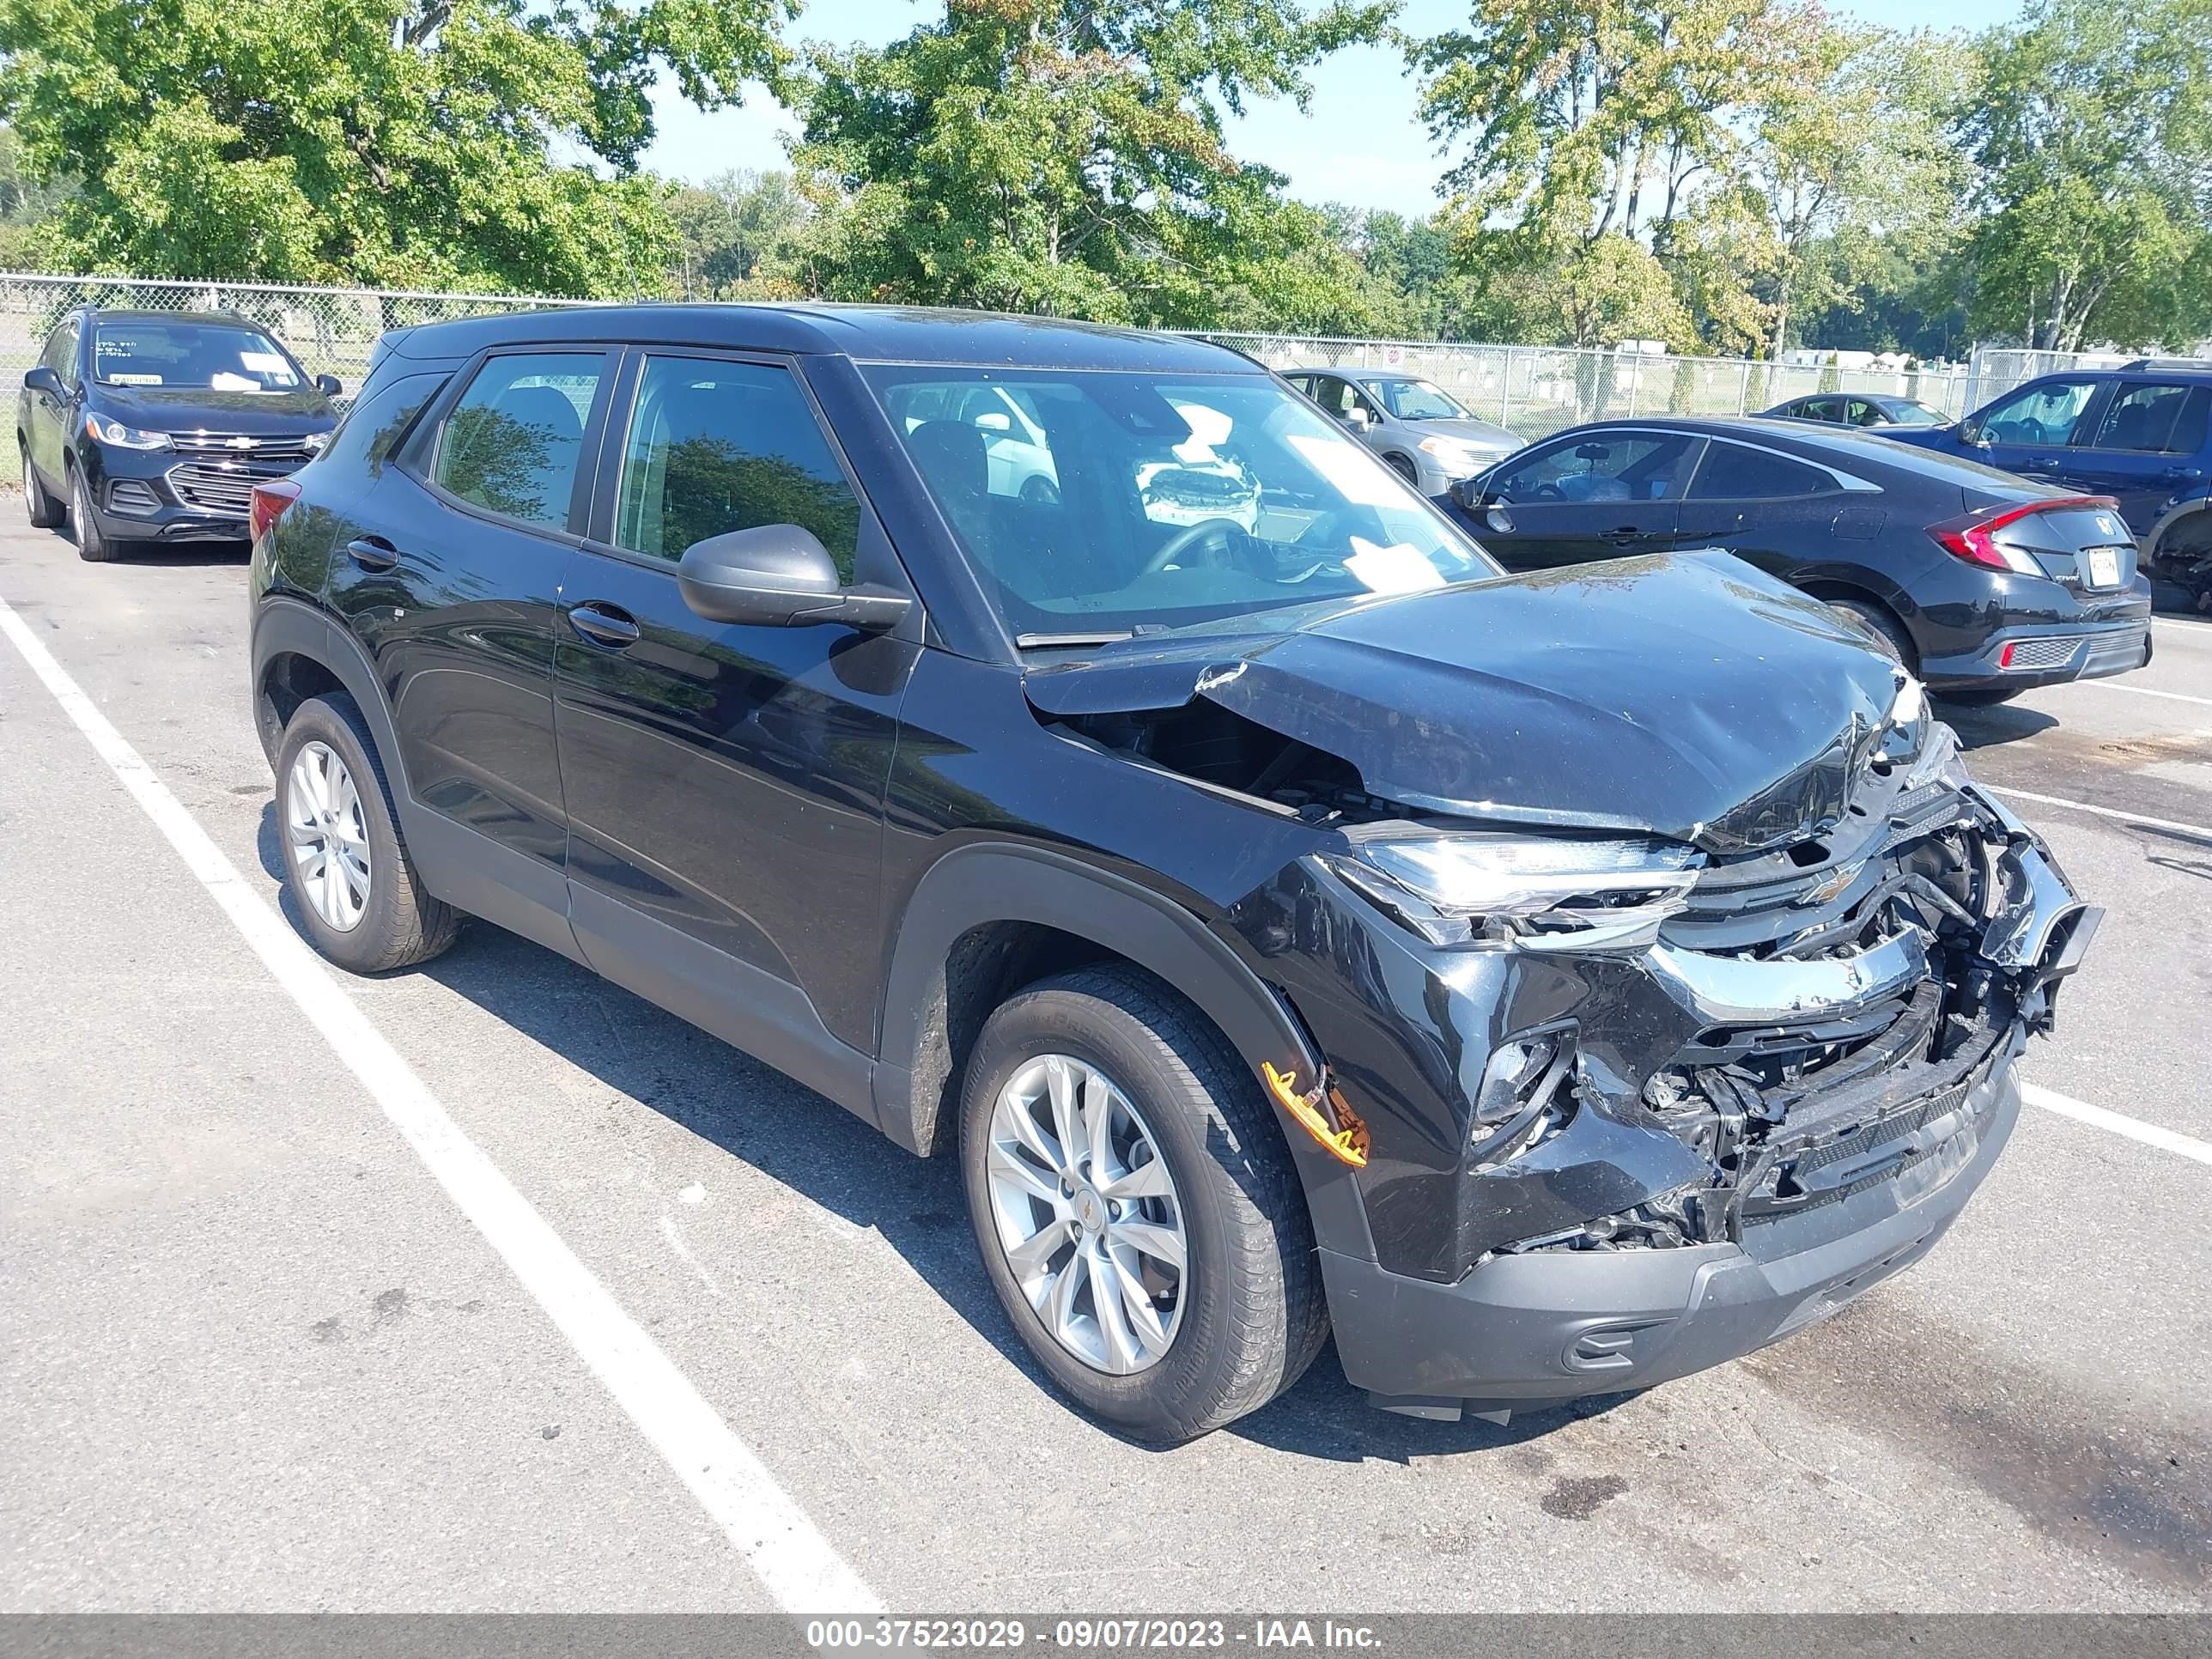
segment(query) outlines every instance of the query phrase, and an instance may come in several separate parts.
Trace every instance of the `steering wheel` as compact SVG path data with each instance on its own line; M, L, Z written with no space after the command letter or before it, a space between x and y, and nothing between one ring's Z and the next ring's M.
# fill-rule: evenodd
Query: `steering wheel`
M1139 579L1156 574L1176 562L1180 556L1208 537L1219 537L1226 551L1228 532L1242 532L1243 526L1234 520L1215 517L1200 520L1176 533L1158 549L1138 574Z
M2025 417L2014 424L2011 433L2006 435L2005 441L2031 446L2041 445L2048 441L2047 431L2041 422L2032 417Z

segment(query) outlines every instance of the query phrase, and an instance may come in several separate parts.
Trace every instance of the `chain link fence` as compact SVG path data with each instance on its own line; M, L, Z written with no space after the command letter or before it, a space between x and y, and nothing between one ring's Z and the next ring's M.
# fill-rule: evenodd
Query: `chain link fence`
M1645 354L1626 350L1188 331L1246 353L1272 368L1389 368L1419 374L1446 388L1476 413L1533 440L1583 421L1662 413L1725 416L1754 413L1794 396L1826 391L1877 392L1917 398L1957 417L2030 377L2069 368L2104 366L2124 360L2116 354L2087 355L1977 347L1968 365L1883 370ZM352 391L366 371L375 339L386 330L496 312L601 302L520 295L339 289L128 277L0 273L0 374L13 379L34 364L56 320L79 304L153 311L225 311L251 319L289 344L311 374L334 374Z
M453 319L551 306L595 303L528 296L189 282L166 279L0 273L0 374L15 379L37 362L49 334L64 313L80 305L153 312L218 311L246 317L267 330L291 349L311 374L334 374L351 391L366 374L374 341L386 331Z

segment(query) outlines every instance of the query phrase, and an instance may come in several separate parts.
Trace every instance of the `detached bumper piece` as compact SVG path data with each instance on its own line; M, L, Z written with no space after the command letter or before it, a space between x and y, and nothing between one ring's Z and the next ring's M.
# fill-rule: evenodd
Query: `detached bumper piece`
M1479 1253L1455 1282L1414 1276L1325 1249L1321 1260L1346 1374L1385 1408L1431 1417L1504 1411L1652 1386L1751 1352L1832 1314L1930 1249L1975 1191L2010 1135L2021 1103L2014 1066L2030 1035L2050 1025L2057 985L2079 965L2101 915L2078 901L2033 832L1959 775L1945 748L1823 841L1714 868L1670 931L1634 965L1684 1023L1688 1040L1636 1073L1582 1071L1552 1130L1531 1149L1467 1164ZM1538 1187L1553 1218L1531 1233ZM1587 1194L1588 1211L1559 1212L1571 1193ZM1654 1143L1674 1149L1671 1166L1650 1154Z

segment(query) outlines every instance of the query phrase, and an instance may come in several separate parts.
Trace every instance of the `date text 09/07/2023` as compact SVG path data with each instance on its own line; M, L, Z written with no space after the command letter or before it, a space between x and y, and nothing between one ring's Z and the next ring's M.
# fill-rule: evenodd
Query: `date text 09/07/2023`
M1221 1619L1059 1619L1047 1630L1015 1620L940 1618L817 1619L805 1626L805 1642L815 1649L1016 1650L1034 1644L1061 1650L1165 1650L1223 1648L1376 1650L1380 1637L1370 1626L1326 1619L1255 1618L1241 1624Z

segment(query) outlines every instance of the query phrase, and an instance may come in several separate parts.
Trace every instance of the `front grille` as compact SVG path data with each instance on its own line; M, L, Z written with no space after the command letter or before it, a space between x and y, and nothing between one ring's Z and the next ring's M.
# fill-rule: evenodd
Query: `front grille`
M286 437L252 437L244 447L237 437L210 434L173 434L173 447L191 458L172 468L167 475L170 488L180 503L195 510L243 520L247 516L252 485L256 483L288 476L310 459L313 453L302 439Z
M1740 1214L1746 1229L1817 1211L1887 1182L1905 1183L1918 1197L1942 1184L1970 1162L1978 1148L1995 1095L1987 1095L1967 1112L1973 1091L1988 1075L1985 1066L1967 1078L1884 1116L1827 1135L1770 1143L1742 1190Z

